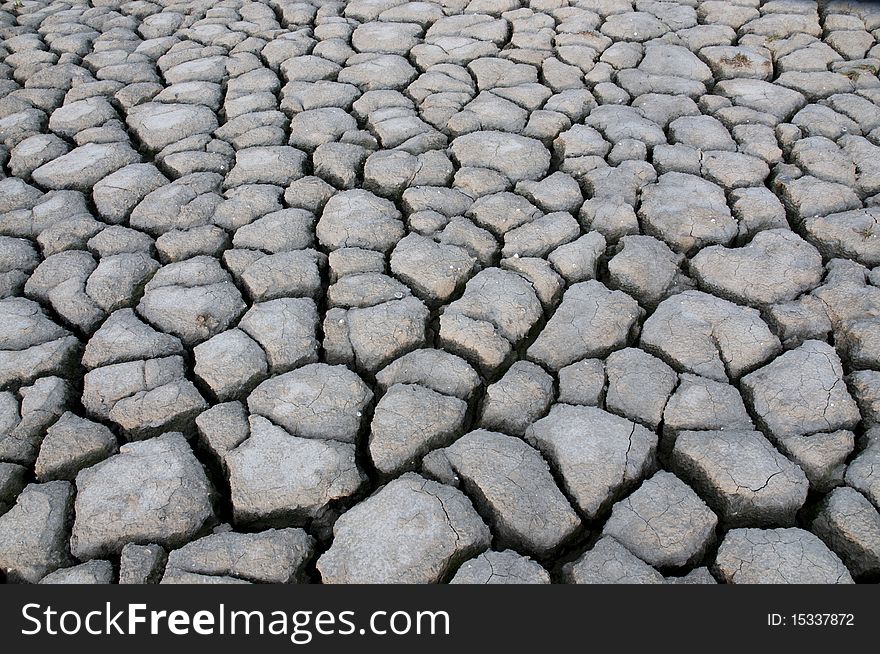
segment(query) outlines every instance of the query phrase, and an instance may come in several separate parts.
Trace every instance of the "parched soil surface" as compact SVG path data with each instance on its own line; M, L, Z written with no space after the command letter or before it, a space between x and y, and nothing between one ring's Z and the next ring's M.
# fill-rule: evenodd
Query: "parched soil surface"
M867 2L719 0L328 0L13 0L0 6L0 581L37 583L436 583L854 583L880 580L880 6Z

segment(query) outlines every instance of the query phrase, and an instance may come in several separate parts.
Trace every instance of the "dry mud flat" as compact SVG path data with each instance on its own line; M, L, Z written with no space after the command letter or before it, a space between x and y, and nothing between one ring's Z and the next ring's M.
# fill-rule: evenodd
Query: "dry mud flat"
M25 1L0 4L0 568L7 582L69 582L843 583L878 580L880 556L880 7L859 2L586 0L298 1Z

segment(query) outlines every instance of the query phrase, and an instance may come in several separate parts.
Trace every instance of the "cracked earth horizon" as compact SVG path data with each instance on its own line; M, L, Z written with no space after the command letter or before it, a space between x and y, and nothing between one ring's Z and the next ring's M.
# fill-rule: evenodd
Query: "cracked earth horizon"
M877 583L880 571L880 5L864 2L785 0L434 0L222 0L17 0L0 4L0 577L6 583Z

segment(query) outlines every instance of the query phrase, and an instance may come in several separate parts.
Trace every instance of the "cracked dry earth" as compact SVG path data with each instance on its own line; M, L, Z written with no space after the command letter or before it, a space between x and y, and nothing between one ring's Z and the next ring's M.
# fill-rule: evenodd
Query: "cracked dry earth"
M848 583L880 579L880 6L859 2L584 0L294 1L25 0L0 4L0 567L6 582L74 583L409 582L495 583Z

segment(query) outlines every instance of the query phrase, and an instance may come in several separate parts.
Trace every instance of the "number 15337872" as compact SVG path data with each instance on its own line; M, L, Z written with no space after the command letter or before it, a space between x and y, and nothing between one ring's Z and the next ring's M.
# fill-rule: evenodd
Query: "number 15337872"
M793 626L797 627L814 626L837 627L855 626L855 619L854 614L848 613L795 613L789 614L767 613L767 625L773 627L778 627Z

